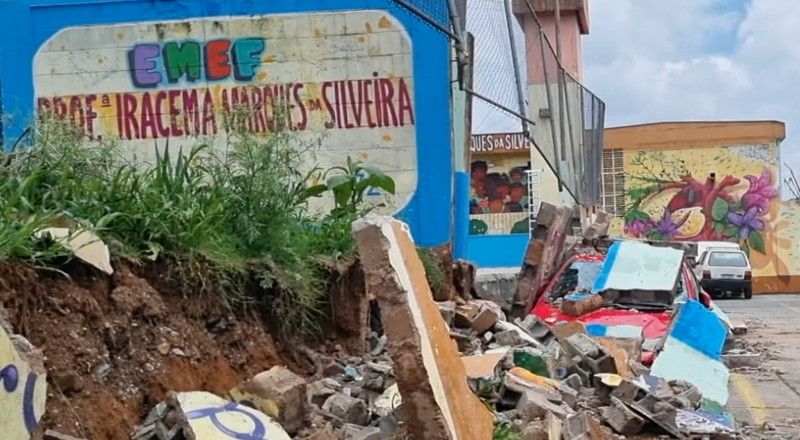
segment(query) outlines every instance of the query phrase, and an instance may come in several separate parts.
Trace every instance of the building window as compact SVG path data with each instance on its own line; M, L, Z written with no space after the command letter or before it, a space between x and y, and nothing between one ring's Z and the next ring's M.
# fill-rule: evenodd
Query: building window
M623 157L623 152L619 149L603 150L603 169L601 182L602 184L602 209L612 216L620 217L624 216L625 210L625 175Z

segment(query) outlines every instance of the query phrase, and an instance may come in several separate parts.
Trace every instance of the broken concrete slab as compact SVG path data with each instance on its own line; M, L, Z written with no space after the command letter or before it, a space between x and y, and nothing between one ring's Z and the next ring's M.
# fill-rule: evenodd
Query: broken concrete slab
M47 394L47 380L42 351L34 347L26 340L20 336L8 334L5 328L0 327L0 381L3 385L4 392L0 395L0 425L3 433L2 438L12 440L28 440L38 425L41 418L44 413Z
M507 356L505 351L493 353L486 353L482 355L466 356L461 358L465 368L466 376L471 379L482 379L487 380L497 376L499 363Z
M681 307L673 321L670 331L666 338L663 352L655 359L651 371L652 375L669 380L684 380L696 386L705 397L723 405L727 402L729 373L721 359L721 352L727 330L715 314L696 301L688 300Z
M664 247L657 247L644 243L633 241L617 241L610 246L599 275L591 291L597 293L611 290L618 291L674 291L683 262L684 252L680 250Z
M114 270L111 264L109 248L99 236L84 228L49 227L36 230L34 236L40 239L47 237L63 246L72 252L75 257L109 275L113 274Z
M228 401L208 392L185 392L176 394L171 394L167 401L167 408L161 410L165 417L170 413L169 408L180 412L171 417L181 421L176 427L184 430L187 438L193 438L197 440L211 440L226 437L237 436L241 438L264 440L291 440L291 438L281 426L270 417L252 408L233 402ZM164 427L163 420L156 421ZM158 438L156 437L137 437L141 438Z
M353 228L366 277L369 291L375 292L381 312L382 323L388 339L388 350L393 362L399 390L402 396L407 425L414 437L435 440L483 440L491 437L493 429L493 416L468 386L464 365L435 304L420 260L406 224L390 217L369 216L353 223Z
M241 384L229 392L231 399L236 402L246 404L261 411L265 414L276 419L288 433L293 434L301 427L305 418L307 397L307 383L303 378L282 366L275 366L269 370L261 373Z

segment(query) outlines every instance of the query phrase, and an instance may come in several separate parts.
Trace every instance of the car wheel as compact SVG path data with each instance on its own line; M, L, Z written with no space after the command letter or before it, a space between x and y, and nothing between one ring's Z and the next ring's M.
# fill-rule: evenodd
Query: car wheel
M745 299L751 299L752 297L752 289L746 289L745 291L744 289L743 295Z

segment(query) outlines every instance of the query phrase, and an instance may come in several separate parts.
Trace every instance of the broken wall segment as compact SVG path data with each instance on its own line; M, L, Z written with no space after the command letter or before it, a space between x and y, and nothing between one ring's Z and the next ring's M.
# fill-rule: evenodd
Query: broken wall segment
M540 207L530 241L527 248L515 296L515 302L524 303L524 309L526 313L532 309L539 293L549 280L562 261L565 253L564 244L570 228L574 211L565 205L543 202Z
M465 369L455 344L450 338L449 331L432 299L432 293L426 280L424 268L413 243L407 225L390 217L369 216L353 223L353 228L366 277L368 289L376 295L381 312L382 323L388 340L387 347L393 362L408 427L415 438L430 440L484 440L492 437L493 416L468 386Z
M4 326L0 326L0 383L4 387L0 395L0 427L2 427L2 438L9 440L28 440L38 425L41 418L44 413L47 393L46 372L44 365L42 352L33 346L26 340L20 336L8 334Z
M721 360L721 353L727 333L727 329L714 312L708 310L697 301L689 300L678 311L664 345L664 351L656 358L651 370L652 375L669 380L684 380L694 385L702 392L703 396L724 406L728 399L728 388L729 372Z
M133 440L159 440L165 438L186 438L198 440L213 440L223 438L237 438L253 440L292 440L278 423L268 416L252 408L233 402L228 401L208 392L184 392L182 393L170 393L166 401L159 404L151 411L144 423L133 435Z

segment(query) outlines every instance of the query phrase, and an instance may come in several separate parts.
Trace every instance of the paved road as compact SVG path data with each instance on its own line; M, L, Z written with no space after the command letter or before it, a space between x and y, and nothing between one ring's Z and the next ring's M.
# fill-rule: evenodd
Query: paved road
M756 295L750 300L718 300L718 304L732 320L744 321L748 326L748 334L744 337L747 343L763 354L764 361L759 369L751 369L741 372L732 372L731 377L728 409L738 420L761 426L765 421L780 431L797 431L800 426L800 295L776 295L762 296Z

